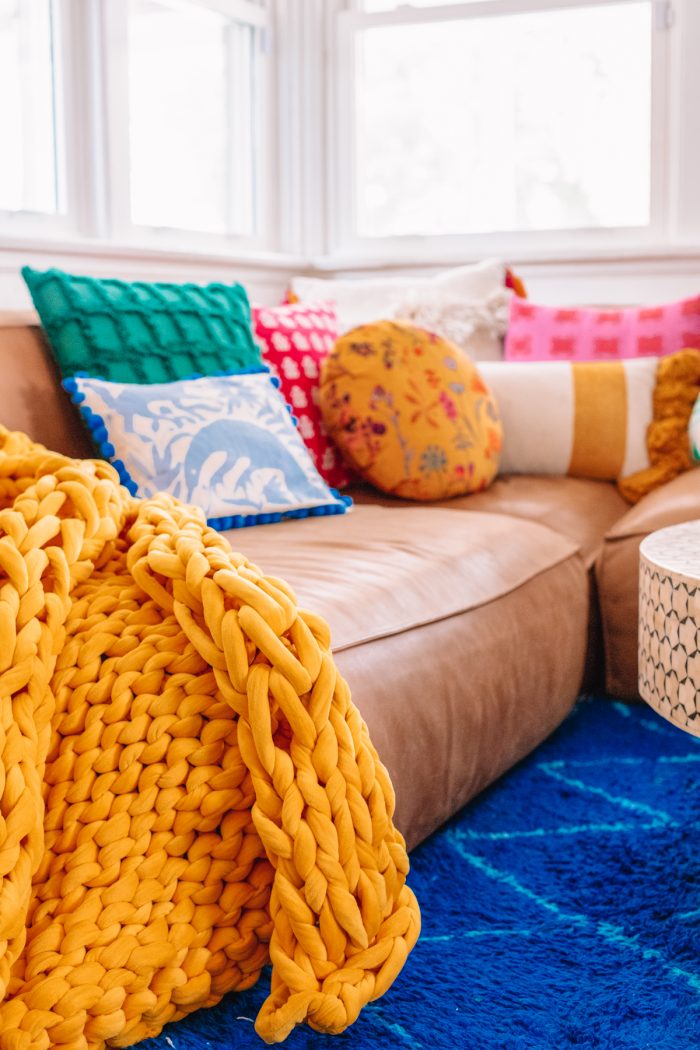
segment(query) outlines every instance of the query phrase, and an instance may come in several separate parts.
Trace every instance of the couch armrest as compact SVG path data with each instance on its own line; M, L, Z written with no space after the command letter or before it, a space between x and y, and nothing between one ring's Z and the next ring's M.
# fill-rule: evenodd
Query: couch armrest
M680 523L700 517L700 469L692 469L681 474L669 482L651 492L625 513L606 534L606 539L614 540L634 536L643 536L664 527Z
M646 496L624 514L606 534L603 546L596 561L595 572L598 589L605 656L605 679L607 691L616 696L630 699L638 697L637 668L639 544L645 536L658 529L700 517L700 468L684 473Z

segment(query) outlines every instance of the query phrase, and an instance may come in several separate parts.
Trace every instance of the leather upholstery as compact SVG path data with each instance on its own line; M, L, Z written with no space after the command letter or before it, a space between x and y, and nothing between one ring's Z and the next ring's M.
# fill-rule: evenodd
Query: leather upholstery
M443 507L453 510L483 512L506 515L544 523L579 546L587 565L592 565L601 547L604 534L629 508L629 504L620 496L614 485L604 481L567 477L513 475L499 478L489 489L481 493L432 504L431 507ZM357 502L380 502L384 505L411 507L410 503L379 496L370 489L357 489L350 493Z
M574 555L494 602L435 623L337 653L335 661L352 686L353 696L394 783L397 800L396 822L411 849L467 802L542 742L567 716L579 691L585 657L587 608L586 571L579 557Z
M396 786L398 823L412 846L539 743L564 718L583 682L602 669L597 623L596 582L599 589L608 666L607 687L619 695L636 694L637 550L641 536L663 525L700 516L700 472L685 474L629 509L611 484L574 478L500 477L487 492L442 503L418 506L365 491L354 493L359 504L349 516L332 521L311 519L234 532L230 540L269 572L286 576L304 602L331 622L337 659ZM63 393L40 333L23 317L0 315L1 422L71 456L93 454L76 413ZM596 561L596 580L587 569Z
M568 713L581 685L586 655L588 610L588 571L574 544L539 523L520 521L516 529L507 516L478 513L460 515L444 508L359 506L350 514L332 523L311 519L227 534L230 541L272 574L284 577L295 589L302 607L308 606L329 619L336 658L394 782L397 796L397 824L413 846L547 736Z
M0 422L9 429L23 431L33 439L56 451L75 457L82 457L94 455L90 441L68 396L60 386L59 374L38 328L21 325L4 325L0 322L0 374L2 378L2 397L0 403Z
M485 492L430 505L451 510L485 512L545 523L553 530L569 539L577 545L589 571L589 601L588 646L582 689L589 691L604 688L604 671L602 658L602 630L596 582L592 568L602 549L605 533L630 509L613 484L596 480L565 477L514 475L500 478ZM366 487L352 490L351 494L357 503L380 503L384 506L409 508L414 504L381 495Z
M629 699L637 697L638 599L639 546L643 537L658 529L700 517L700 470L691 470L648 494L618 520L607 532L604 545L596 562L596 575L599 593L605 656L605 682L607 690L614 695Z
M238 548L268 573L284 578L295 590L302 606L321 614L331 625L334 652L417 628L489 604L524 585L529 579L575 555L576 545L540 524L522 522L517 530L506 516L486 514L457 515L445 509L416 506L406 509L361 505L332 523L322 518L311 518L226 534L233 547Z

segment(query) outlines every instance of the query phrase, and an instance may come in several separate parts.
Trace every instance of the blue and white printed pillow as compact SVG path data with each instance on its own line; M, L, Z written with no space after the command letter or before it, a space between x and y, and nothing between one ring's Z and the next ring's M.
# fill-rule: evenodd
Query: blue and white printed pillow
M343 513L352 501L330 489L318 474L285 403L268 372L196 378L161 384L140 385L111 382L81 375L65 380L63 384L83 414L102 455L113 463L130 493L148 497L160 491L202 508L210 525L220 529L267 523L310 515Z

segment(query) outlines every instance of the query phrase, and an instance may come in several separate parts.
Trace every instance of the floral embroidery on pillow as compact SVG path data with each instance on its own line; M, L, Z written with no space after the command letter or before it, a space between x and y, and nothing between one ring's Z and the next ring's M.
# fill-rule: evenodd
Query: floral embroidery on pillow
M349 462L364 479L381 490L408 499L428 500L441 499L485 488L497 473L502 434L497 406L473 363L454 345L434 334L401 321L383 321L355 329L340 338L324 369L320 393L324 420L342 447Z
M289 410L267 372L206 377L161 384L120 384L87 377L74 377L64 383L89 426L101 454L112 461L128 490L148 497L160 491L201 507L212 527L224 529L253 524L266 524L287 517L344 513L348 500L331 491L318 473L291 419Z

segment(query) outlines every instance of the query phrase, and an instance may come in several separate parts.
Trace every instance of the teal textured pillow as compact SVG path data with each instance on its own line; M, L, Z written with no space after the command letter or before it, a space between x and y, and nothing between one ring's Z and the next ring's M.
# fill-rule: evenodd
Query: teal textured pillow
M135 282L75 276L53 268L43 273L24 266L22 273L63 376L79 373L98 375L109 381L149 384L173 381L192 376L264 368L252 334L250 308L244 287L215 283L207 285Z

